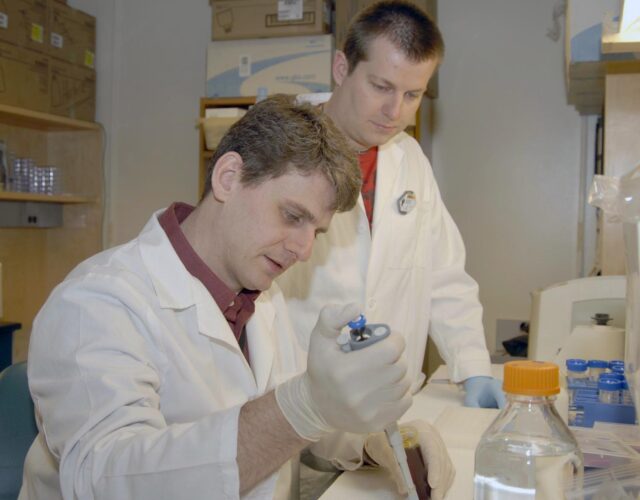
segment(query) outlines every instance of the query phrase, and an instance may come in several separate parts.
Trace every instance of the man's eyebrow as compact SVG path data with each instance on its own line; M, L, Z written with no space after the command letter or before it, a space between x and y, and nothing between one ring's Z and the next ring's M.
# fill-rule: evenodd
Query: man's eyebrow
M316 222L316 217L304 206L297 202L289 200L287 203L290 207L297 211L302 217L314 223Z
M392 82L383 77L372 75L371 79L374 79L376 84L382 84L384 85L395 89L396 85ZM407 92L416 92L423 93L426 91L426 87L422 88L414 89L406 91Z
M307 208L300 204L294 201L289 200L288 203L290 207L299 212L302 217L306 219L312 223L316 223L317 219ZM327 233L329 227L318 227L316 230L316 234L322 234Z

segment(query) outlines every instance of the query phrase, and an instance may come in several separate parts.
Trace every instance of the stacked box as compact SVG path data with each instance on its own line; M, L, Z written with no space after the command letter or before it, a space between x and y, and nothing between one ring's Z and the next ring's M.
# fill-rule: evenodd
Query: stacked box
M96 78L95 71L89 68L70 64L60 60L50 59L49 85L50 93L49 113L55 114L80 120L93 121L95 116L96 98L95 90L96 84Z
M210 42L208 49L206 93L207 97L229 97L267 95L277 93L296 94L314 92L329 92L331 87L331 70L333 38L330 34L306 37L291 37Z
M330 26L331 4L330 0L300 0L292 2L280 2L276 0L213 0L211 4L212 8L212 40L247 39L253 38L315 35L330 33Z
M95 33L96 27L95 18L81 11L70 7L65 4L54 1L49 5L49 38L48 51L51 56L79 66L95 69Z
M95 113L95 18L85 13L70 7L63 0L6 0L0 4L0 103L86 120L93 121ZM49 87L55 83L55 90Z
M11 1L0 2L0 40L25 48L41 52L45 51L45 45L47 14L47 0L9 0Z
M32 51L0 41L0 103L45 112L49 111L49 88L48 84L49 66L49 58L44 54Z

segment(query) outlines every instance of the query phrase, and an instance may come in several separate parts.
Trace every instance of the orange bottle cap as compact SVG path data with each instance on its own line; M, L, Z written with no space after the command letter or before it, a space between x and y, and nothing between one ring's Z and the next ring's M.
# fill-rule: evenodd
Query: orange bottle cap
M522 395L537 396L548 396L560 393L559 378L559 370L558 365L548 362L524 360L522 361L513 361L505 363L504 368L504 379L503 390L507 393Z

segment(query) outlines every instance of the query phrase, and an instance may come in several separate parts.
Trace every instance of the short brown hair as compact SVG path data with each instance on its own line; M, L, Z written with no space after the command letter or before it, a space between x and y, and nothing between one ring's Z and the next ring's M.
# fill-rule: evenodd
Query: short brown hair
M441 61L444 55L444 42L441 34L436 24L428 14L415 5L407 1L397 0L387 0L378 2L362 10L353 20L348 29L343 47L343 51L349 64L349 74L353 71L359 62L368 59L368 51L371 41L379 37L385 37L407 57L411 62L420 62L435 58Z
M280 94L271 97L256 104L237 122L229 129L220 142L210 162L203 197L211 190L211 176L216 163L221 156L228 152L236 152L241 156L243 163L241 182L245 185L257 185L266 180L275 178L293 171L306 175L318 172L323 174L335 188L336 195L333 209L339 212L350 210L357 201L361 185L361 174L356 154L349 146L344 136L322 110L307 103L297 103L294 96L287 96Z

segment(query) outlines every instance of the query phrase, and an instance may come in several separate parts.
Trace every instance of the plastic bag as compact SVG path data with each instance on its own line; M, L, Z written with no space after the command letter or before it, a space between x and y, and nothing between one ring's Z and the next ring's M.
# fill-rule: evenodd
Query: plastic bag
M592 205L602 209L610 221L631 222L640 222L640 165L632 171L619 178L599 175L595 176L589 193L588 202Z

